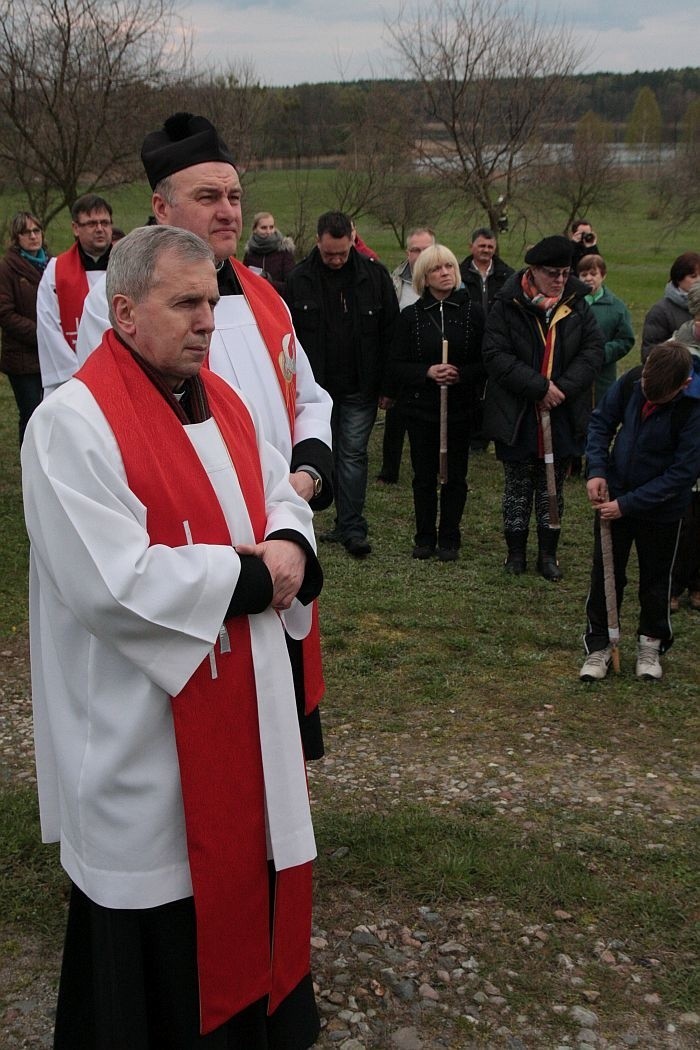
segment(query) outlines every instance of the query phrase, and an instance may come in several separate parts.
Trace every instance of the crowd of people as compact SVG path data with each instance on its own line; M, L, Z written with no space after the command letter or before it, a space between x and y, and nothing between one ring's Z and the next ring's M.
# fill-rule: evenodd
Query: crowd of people
M567 473L583 458L596 526L581 680L603 680L615 654L608 591L613 580L620 610L632 544L640 564L637 677L661 678L660 657L672 643L669 599L700 608L698 475L700 471L700 255L688 251L674 261L664 298L652 307L644 324L643 365L617 376L617 364L635 343L627 306L607 288L607 264L587 219L529 246L518 269L501 260L494 231L477 227L463 262L425 226L408 234L406 260L390 274L344 212L321 214L314 249L300 261L268 211L256 214L241 262L242 194L234 155L207 118L178 112L145 138L140 156L152 191L152 221L124 236L115 235L109 201L90 193L72 206L73 246L50 259L36 217L20 211L11 224L11 245L0 265L1 368L9 375L20 415L25 514L31 543L30 622L38 783L43 838L61 843L61 859L72 885L53 1046L62 1050L118 1045L303 1050L317 1040L319 1021L310 973L311 867L315 852L304 766L324 753L319 702L324 690L316 600L323 583L312 512L335 505L334 527L320 536L360 562L372 553L366 516L369 439L380 408L386 411L380 483L396 483L408 432L415 524L412 558L454 563L460 556L470 454L493 444L503 471L504 573L526 573L533 511L538 571L548 582L563 578L558 556ZM604 536L612 536L613 563L606 564Z

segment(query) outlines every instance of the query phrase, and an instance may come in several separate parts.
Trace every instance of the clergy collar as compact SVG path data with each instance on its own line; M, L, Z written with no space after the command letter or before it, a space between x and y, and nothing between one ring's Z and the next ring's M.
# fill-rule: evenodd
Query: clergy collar
M221 296L234 295L239 295L243 294L242 288L229 259L226 259L221 263L216 266L218 289Z
M112 246L110 244L102 255L96 258L86 253L79 241L76 241L80 258L85 271L106 271Z

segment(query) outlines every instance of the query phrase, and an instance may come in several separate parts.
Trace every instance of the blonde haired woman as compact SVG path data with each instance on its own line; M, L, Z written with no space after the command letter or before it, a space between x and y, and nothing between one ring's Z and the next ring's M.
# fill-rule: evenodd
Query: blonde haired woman
M390 356L389 371L390 381L407 421L413 471L413 491L416 525L413 558L429 559L436 551L441 562L457 560L461 539L460 525L466 501L469 446L475 403L484 373L481 357L484 317L481 307L472 303L463 289L457 259L447 247L438 244L424 250L413 266L413 285L420 298L401 312ZM440 390L444 385L448 390L448 447L447 480L440 488L438 521L438 489L440 410ZM443 340L447 341L447 363L443 363Z
M243 264L266 277L279 293L283 295L287 277L296 264L294 253L295 249L293 241L285 236L276 228L274 217L270 212L259 212L254 215L251 236L246 245Z

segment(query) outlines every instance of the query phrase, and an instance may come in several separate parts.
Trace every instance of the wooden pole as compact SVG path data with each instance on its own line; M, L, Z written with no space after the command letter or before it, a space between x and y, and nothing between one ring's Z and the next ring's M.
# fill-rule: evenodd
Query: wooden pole
M448 442L448 387L443 384L440 388L440 436L439 459L439 480L440 484L445 484L448 479L447 454ZM442 338L442 364L448 364L448 341Z
M540 410L540 420L542 431L548 498L548 508L549 528L553 530L560 530L561 526L557 496L550 414L549 410Z
M614 567L614 555L610 521L599 516L605 594L609 641L611 648L612 665L616 674L620 672L620 660L619 643L620 635Z

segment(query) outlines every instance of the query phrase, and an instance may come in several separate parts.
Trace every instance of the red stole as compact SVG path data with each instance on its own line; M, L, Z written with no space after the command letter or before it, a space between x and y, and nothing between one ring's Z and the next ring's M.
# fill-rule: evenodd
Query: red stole
M77 240L70 249L56 257L55 279L61 326L64 337L74 352L76 348L78 324L82 315L84 302L89 290L87 276L78 249Z
M269 282L253 273L232 256L230 261L269 354L280 388L287 412L293 444L296 409L296 348L294 331L291 320L277 292ZM312 605L312 621L310 633L302 642L305 707L307 716L316 708L325 691L325 682L323 676L317 601Z
M255 319L262 338L268 351L280 388L289 419L290 431L293 435L296 413L296 345L292 322L277 292L269 282L252 273L248 268L233 258L229 259Z
M247 616L227 620L231 652L222 654L219 641L214 649L218 675L214 680L207 656L172 703L197 923L197 942L202 1034L212 1031L248 1005L268 994L270 1013L310 970L311 863L285 870L276 874L274 921L271 937L264 790L254 673ZM184 546L186 521L194 543L231 545L229 529L206 473L180 421L111 329L107 331L101 344L75 376L89 387L117 440L130 488L146 507L150 543ZM232 458L257 541L263 538L266 518L264 491L255 432L250 415L230 386L207 370L202 375L213 416Z

